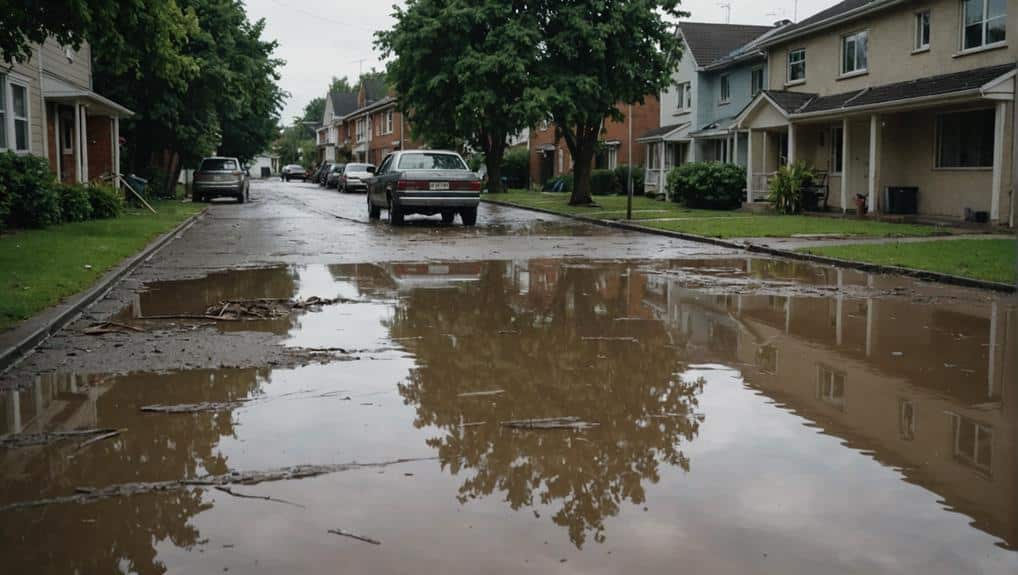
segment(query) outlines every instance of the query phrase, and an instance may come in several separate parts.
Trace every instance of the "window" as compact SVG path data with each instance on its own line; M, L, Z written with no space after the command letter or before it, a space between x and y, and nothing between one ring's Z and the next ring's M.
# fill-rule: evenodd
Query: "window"
M831 174L841 174L843 166L843 146L844 142L843 135L843 126L836 126L831 129L831 147L830 168Z
M937 117L937 149L936 168L992 168L995 121L995 112L992 108L956 113L944 114Z
M817 399L836 407L840 410L844 412L845 390L846 377L844 372L837 371L825 365L818 365L817 390Z
M376 175L380 175L385 174L389 170L392 160L392 154L386 156L376 172Z
M0 74L0 150L7 149L7 131L6 90L6 77Z
M842 38L842 59L841 74L847 74L857 72L863 72L867 70L867 58L868 32L864 31L847 35Z
M977 48L1003 42L1006 38L1007 0L963 0L963 26L962 49L969 49Z
M764 71L762 67L756 67L751 72L751 95L755 96L763 90L764 80Z
M720 103L728 103L730 100L730 87L729 76L726 74L720 76Z
M953 449L956 459L984 471L990 472L992 464L993 428L958 415L954 415L954 439Z
M789 83L803 81L806 79L806 53L805 49L797 49L789 52L788 59L787 80Z
M613 170L618 167L618 149L619 149L617 145L611 145L607 147L607 168Z
M61 128L61 145L62 153L68 155L73 154L73 120L71 115L64 113L62 113L58 116Z
M7 149L19 152L26 152L30 150L28 86L14 81L8 76L0 75L0 149Z
M691 108L691 95L692 93L690 83L685 82L677 85L677 99L676 103L677 107L677 111L682 112L689 111Z
M401 170L429 170L433 169L452 170L467 170L467 167L458 155L437 153L409 153L400 155L398 162L398 168Z
M914 51L927 50L930 46L930 10L920 12L915 15Z
M239 170L238 164L235 160L227 158L211 158L203 160L198 171L202 172L215 171L234 171Z
M649 169L654 170L660 169L660 149L657 147L661 145L661 143L648 143L648 161Z
M384 121L384 134L393 134L393 110L389 110L385 112Z

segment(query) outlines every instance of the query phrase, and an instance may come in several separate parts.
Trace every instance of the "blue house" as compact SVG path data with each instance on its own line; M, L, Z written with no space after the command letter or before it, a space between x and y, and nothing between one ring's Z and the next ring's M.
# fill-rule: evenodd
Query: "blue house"
M660 194L664 192L667 173L674 166L689 162L716 161L746 165L748 137L734 128L735 118L757 93L766 88L767 68L766 54L757 48L757 44L778 29L784 22L771 26L760 26L683 22L678 25L678 33L685 48L671 86L660 94L660 126L643 134L637 141L647 146L646 192Z

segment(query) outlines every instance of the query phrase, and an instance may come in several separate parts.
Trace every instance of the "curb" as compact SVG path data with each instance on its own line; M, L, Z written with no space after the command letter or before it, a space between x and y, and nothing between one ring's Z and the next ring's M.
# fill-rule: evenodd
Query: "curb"
M25 321L18 327L13 328L9 334L10 339L18 340L14 344L0 351L0 374L5 372L33 350L37 346L76 318L89 306L106 295L114 285L149 259L163 247L196 223L198 219L208 212L208 206L151 242L140 252L128 258L102 276L97 283L85 291L81 292ZM19 331L27 332L20 335Z
M599 219L580 215L565 214L542 208L523 206L499 200L481 197L481 201L497 205L542 213L607 227L663 236L785 258L875 273L904 275L922 280L1008 293L1015 293L1018 289L1016 285L986 280L982 280L943 273L889 265L870 263L792 251L754 244L735 242L727 240L668 230L664 230L620 221Z

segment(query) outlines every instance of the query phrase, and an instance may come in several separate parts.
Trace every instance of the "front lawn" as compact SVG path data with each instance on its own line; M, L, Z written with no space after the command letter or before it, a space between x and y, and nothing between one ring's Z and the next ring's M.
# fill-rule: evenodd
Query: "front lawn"
M170 201L158 201L151 204L159 212L156 216L144 209L126 209L119 218L61 224L38 230L15 230L0 236L0 329L4 329L41 311L93 285L103 274L126 258L142 250L149 242L201 209L200 205Z
M754 237L788 237L800 234L822 234L867 237L896 237L937 235L940 231L936 227L929 226L816 216L794 216L767 214L756 214L738 211L688 209L678 204L637 196L633 200L633 219L647 227L719 238ZM593 199L600 207L568 206L568 193L544 193L515 190L507 193L485 195L484 198L526 207L536 207L567 215L583 215L600 219L617 220L625 219L626 196L597 196Z
M1006 283L1015 283L1016 257L1016 240L1002 239L960 239L956 240L938 240L915 242L898 242L886 244L861 244L808 248L800 251L819 255L886 265L892 265Z

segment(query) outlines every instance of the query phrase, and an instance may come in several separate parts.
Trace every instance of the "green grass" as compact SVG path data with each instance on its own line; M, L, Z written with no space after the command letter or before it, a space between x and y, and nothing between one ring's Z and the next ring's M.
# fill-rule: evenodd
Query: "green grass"
M861 244L808 248L799 251L820 255L887 265L892 265L1006 283L1015 283L1016 255L1016 240L1002 239L961 239L882 244Z
M831 234L864 237L904 237L937 235L941 231L931 226L901 224L863 220L814 216L794 216L767 214L754 214L738 211L688 209L678 204L637 196L633 202L633 219L648 227L720 238L753 237L788 237L798 234ZM597 196L593 199L600 207L568 206L568 194L514 191L484 197L521 206L542 208L566 215L584 215L602 219L619 220L625 218L626 196ZM679 218L668 221L651 221L663 218Z
M64 224L40 230L16 230L0 236L0 329L4 329L41 311L93 285L103 274L126 258L138 252L152 240L201 209L200 205L170 201L158 201L151 203L159 213L155 216L146 210L127 209L119 218Z

